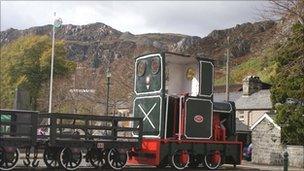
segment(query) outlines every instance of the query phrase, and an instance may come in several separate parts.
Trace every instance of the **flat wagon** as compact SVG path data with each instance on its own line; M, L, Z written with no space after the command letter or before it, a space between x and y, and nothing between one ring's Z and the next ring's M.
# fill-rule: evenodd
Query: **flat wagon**
M140 147L141 141L142 118L126 117L103 116L89 115L82 115L55 113L45 114L41 114L37 112L9 110L1 110L0 113L1 118L0 123L1 127L0 142L1 149L0 154L0 168L3 170L12 170L16 165L20 155L19 149L22 148L26 149L26 159L23 163L27 166L31 165L29 155L32 147L34 150L34 158L32 162L32 166L37 167L37 156L39 150L43 150L43 159L47 167L51 168L62 167L67 170L76 170L80 165L85 152L86 161L90 162L95 167L109 166L115 169L121 169L126 165L128 158L128 153L131 149ZM140 135L135 137L130 134L134 131ZM6 121L2 121L5 117L8 119ZM45 124L37 124L38 122Z

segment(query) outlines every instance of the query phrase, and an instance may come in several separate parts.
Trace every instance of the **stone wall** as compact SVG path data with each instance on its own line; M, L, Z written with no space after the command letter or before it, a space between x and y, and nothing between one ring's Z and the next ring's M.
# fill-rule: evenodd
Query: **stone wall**
M297 167L300 168L304 168L304 146L300 146L290 145L285 146L281 144L281 133L279 129L271 122L265 117L257 126L253 128L252 133L252 144L253 148L252 153L252 162L254 163L272 165L283 165L283 150L287 149L289 156L289 166Z
M287 149L289 156L289 166L300 167L300 168L304 168L304 146L299 146L287 145Z
M282 165L283 163L283 156L282 158L283 147L281 144L281 140L280 129L274 126L275 125L268 120L269 119L264 118L252 131L252 144L253 148L252 153L252 162L254 163L272 165Z

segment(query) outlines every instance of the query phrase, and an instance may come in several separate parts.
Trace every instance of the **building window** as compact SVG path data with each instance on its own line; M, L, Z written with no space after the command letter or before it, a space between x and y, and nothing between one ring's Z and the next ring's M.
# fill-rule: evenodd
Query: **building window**
M240 121L244 121L245 119L244 110L238 110L237 112L237 116Z
M244 114L240 114L239 116L239 120L242 121L244 121Z

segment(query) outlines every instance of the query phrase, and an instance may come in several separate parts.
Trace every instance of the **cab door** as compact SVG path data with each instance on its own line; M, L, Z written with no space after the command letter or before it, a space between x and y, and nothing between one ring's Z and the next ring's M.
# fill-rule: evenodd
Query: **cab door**
M186 113L185 116L184 134L187 139L210 139L212 136L212 119L213 104L211 100L207 99L193 97L188 97L186 100L185 105L185 109Z

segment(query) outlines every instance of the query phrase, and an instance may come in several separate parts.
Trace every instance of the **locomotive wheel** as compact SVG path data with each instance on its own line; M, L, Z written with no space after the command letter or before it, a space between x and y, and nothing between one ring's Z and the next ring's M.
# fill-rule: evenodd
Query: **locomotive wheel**
M60 156L60 164L64 169L69 170L75 170L80 166L82 159L82 154L80 149L75 149L65 148L61 151Z
M171 157L171 162L173 167L178 170L182 170L186 168L187 167L188 167L189 162L190 158L189 153L185 150L177 150Z
M103 167L106 163L106 151L101 149L98 149L94 148L96 149L91 149L89 152L89 154L88 159L92 166L96 168Z
M129 157L127 151L120 150L115 148L113 148L109 150L108 157L108 162L111 168L113 168L115 170L120 170L125 167Z
M0 164L0 170L10 170L14 169L14 168L17 164L19 157L19 153L20 155L19 149L17 148L14 150L10 151L6 151L5 148L1 147L0 154L1 158L0 162L1 166Z
M204 157L204 164L208 169L213 170L217 169L221 164L222 160L221 155L219 151L213 151L215 152L211 152Z
M54 148L49 147L46 147L43 154L43 158L44 162L48 169L49 168L54 168L59 167L58 156L59 156L58 152L59 154L59 149L52 147Z

